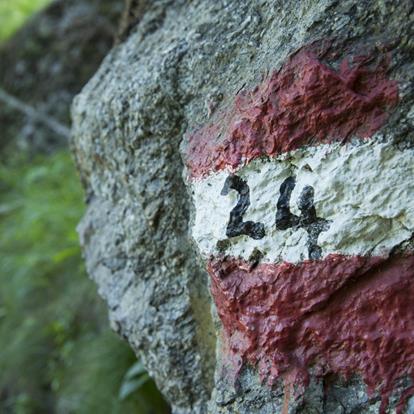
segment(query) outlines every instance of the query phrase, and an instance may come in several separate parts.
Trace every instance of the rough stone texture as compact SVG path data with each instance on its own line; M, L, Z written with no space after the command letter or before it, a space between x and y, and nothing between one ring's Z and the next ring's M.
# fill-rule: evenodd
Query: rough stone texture
M317 40L330 38L339 58L369 52L391 52L388 76L398 82L400 102L382 129L400 149L412 146L414 123L414 77L413 4L410 0L338 1L192 0L155 0L148 6L138 25L130 31L129 37L112 51L94 77L75 100L73 108L73 143L75 155L87 193L88 210L79 228L89 273L98 284L100 293L109 304L111 324L144 358L147 368L172 405L175 413L282 413L287 394L282 387L271 388L261 383L254 368L246 366L235 383L225 374L219 322L214 309L211 317L207 275L187 233L192 206L183 182L183 165L179 153L180 144L190 132L207 123L223 108L230 107L238 91L254 87L267 74L280 68L288 56L303 46ZM323 381L312 380L304 395L294 398L293 392L284 413L378 413L380 396L368 397L363 383L357 376L346 382L336 381L325 394ZM391 400L391 408L398 402L398 390ZM405 412L414 412L412 402Z
M112 45L114 41L123 6L121 2L109 0L55 0L49 6L32 17L25 26L6 42L0 46L0 89L18 100L17 105L10 104L10 99L0 96L0 120L1 129L0 145L2 149L10 144L17 144L18 148L36 152L48 152L67 145L68 138L64 132L70 126L70 105L74 97L93 74ZM53 126L57 124L62 125L63 134Z

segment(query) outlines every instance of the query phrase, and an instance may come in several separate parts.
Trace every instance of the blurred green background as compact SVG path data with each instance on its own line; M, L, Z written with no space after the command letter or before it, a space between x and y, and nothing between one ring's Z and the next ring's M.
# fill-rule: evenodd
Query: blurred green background
M84 211L82 190L68 149L61 149L48 155L35 155L14 149L1 154L0 163L0 413L30 414L35 413L116 413L131 414L168 413L169 409L131 349L110 330L105 306L97 295L95 286L86 276L75 228ZM4 42L20 28L31 14L47 4L49 0L0 0L0 42Z
M50 3L50 0L0 0L0 38L2 41L14 33L19 27L23 25L26 19L33 13Z

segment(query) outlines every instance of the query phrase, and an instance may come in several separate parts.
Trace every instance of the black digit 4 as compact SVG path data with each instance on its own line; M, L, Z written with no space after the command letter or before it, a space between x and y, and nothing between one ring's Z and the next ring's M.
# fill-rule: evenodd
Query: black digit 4
M291 194L295 186L295 177L288 177L283 182L280 187L280 195L277 203L276 222L276 228L279 230L285 230L297 226L299 222L299 217L290 212L290 202Z
M298 207L301 212L300 217L290 212L290 201L292 192L296 184L295 177L287 177L281 185L280 190L280 195L277 203L276 222L276 228L279 230L286 230L290 228L304 228L308 234L308 253L309 259L320 259L323 250L317 245L318 237L322 231L326 231L329 227L330 221L317 217L314 202L314 189L310 186L305 186L302 191L298 203Z
M220 195L227 195L230 190L236 190L239 195L238 201L236 205L230 213L230 218L226 230L226 235L230 238L242 235L246 235L256 240L261 239L265 236L264 224L260 222L256 223L252 221L243 222L243 216L246 212L250 204L250 191L246 181L236 175L231 175L227 177Z

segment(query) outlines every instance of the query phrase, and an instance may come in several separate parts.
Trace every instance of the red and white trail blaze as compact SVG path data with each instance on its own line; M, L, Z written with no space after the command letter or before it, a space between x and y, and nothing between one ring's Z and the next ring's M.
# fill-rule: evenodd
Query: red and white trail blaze
M390 112L398 104L398 86L386 76L386 58L374 64L370 58L345 59L337 71L320 61L316 52L307 47L293 55L281 69L251 92L237 96L234 105L212 123L191 134L186 158L195 211L191 231L212 279L212 293L223 325L229 358L238 372L244 364L256 365L262 379L272 384L281 379L293 378L298 386L306 386L310 368L316 376L337 375L346 379L355 374L363 377L369 393L382 393L381 413L385 413L389 398L399 380L410 376L414 382L414 254L403 247L414 235L414 153L412 149L398 150L381 130ZM401 397L397 412L402 412L408 397L414 394L414 388L407 388Z

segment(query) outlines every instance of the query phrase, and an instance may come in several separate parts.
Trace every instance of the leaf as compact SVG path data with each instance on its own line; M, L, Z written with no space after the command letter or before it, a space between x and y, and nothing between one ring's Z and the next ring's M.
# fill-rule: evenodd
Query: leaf
M148 374L144 374L137 379L127 381L122 383L119 393L119 398L121 401L124 400L130 395L136 391L144 385L150 378Z
M55 264L57 264L61 263L67 259L76 255L79 253L79 247L77 246L73 246L60 250L60 251L53 255L52 259Z
M145 373L146 373L146 371L142 361L136 361L127 372L125 375L125 380L130 380L137 376L139 376Z

